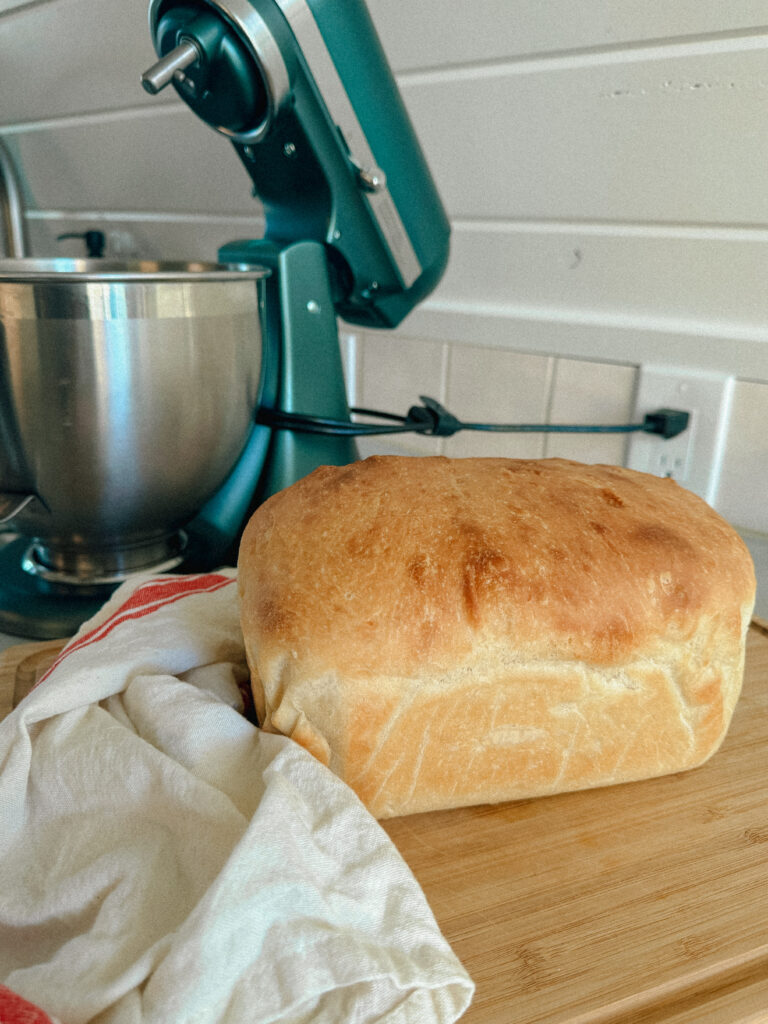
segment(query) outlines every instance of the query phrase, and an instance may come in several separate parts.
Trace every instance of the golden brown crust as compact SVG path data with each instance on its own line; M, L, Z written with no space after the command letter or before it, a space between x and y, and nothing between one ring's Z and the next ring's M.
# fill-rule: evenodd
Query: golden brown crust
M266 728L292 735L348 780L378 816L606 784L692 767L710 755L722 740L740 689L745 632L754 599L754 571L746 548L734 530L701 500L669 481L609 466L587 466L562 460L461 459L376 457L343 468L324 467L268 501L254 514L242 540L239 568L243 625L257 709Z

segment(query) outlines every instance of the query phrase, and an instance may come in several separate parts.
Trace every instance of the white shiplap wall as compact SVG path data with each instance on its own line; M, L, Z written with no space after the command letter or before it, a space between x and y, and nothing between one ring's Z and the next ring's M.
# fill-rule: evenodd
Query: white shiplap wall
M356 400L403 412L420 392L444 399L458 415L499 419L618 420L630 414L638 365L702 366L738 378L717 506L740 527L768 534L766 398L768 394L768 129L768 4L763 0L649 0L370 0L370 6L454 224L451 262L442 284L394 335L355 333L346 341L350 390ZM113 254L211 258L224 241L261 232L258 206L250 196L250 183L230 147L172 96L148 97L139 86L138 75L153 59L144 0L0 0L0 130L22 170L34 254L73 253L77 243L55 241L60 231L103 227ZM463 454L485 451L623 461L623 441L533 437L485 440L460 435L446 442L421 441L412 449Z

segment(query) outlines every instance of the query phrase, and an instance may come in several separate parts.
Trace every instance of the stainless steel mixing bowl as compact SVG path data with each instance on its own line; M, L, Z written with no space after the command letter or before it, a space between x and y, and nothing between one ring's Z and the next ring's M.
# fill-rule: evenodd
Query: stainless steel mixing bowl
M198 263L113 262L104 260L15 260L0 261L0 498L7 511L34 495L11 519L14 529L34 540L29 568L48 581L87 584L116 580L136 569L171 566L180 558L180 527L197 513L228 476L248 438L258 397L262 356L263 288L267 270Z

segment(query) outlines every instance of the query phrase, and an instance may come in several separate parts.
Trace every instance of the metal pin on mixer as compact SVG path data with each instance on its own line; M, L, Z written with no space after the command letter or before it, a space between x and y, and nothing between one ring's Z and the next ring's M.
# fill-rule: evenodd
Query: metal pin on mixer
M153 95L155 95L168 85L176 76L181 75L186 68L200 60L201 54L199 47L190 39L182 42L166 55L158 61L141 76L141 81L146 91Z

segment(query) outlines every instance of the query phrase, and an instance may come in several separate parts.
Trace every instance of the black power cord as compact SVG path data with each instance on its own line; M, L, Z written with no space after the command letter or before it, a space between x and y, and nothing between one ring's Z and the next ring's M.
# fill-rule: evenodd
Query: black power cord
M620 433L643 432L669 439L682 433L688 427L689 413L681 410L663 408L646 415L642 423L614 425L546 424L502 424L462 422L435 400L427 396L419 396L423 405L412 406L406 416L362 408L351 408L353 414L387 420L382 424L362 424L348 421L263 408L258 408L256 422L269 427L304 433L327 435L366 436L413 432L429 436L448 437L462 430L492 432L605 433Z

